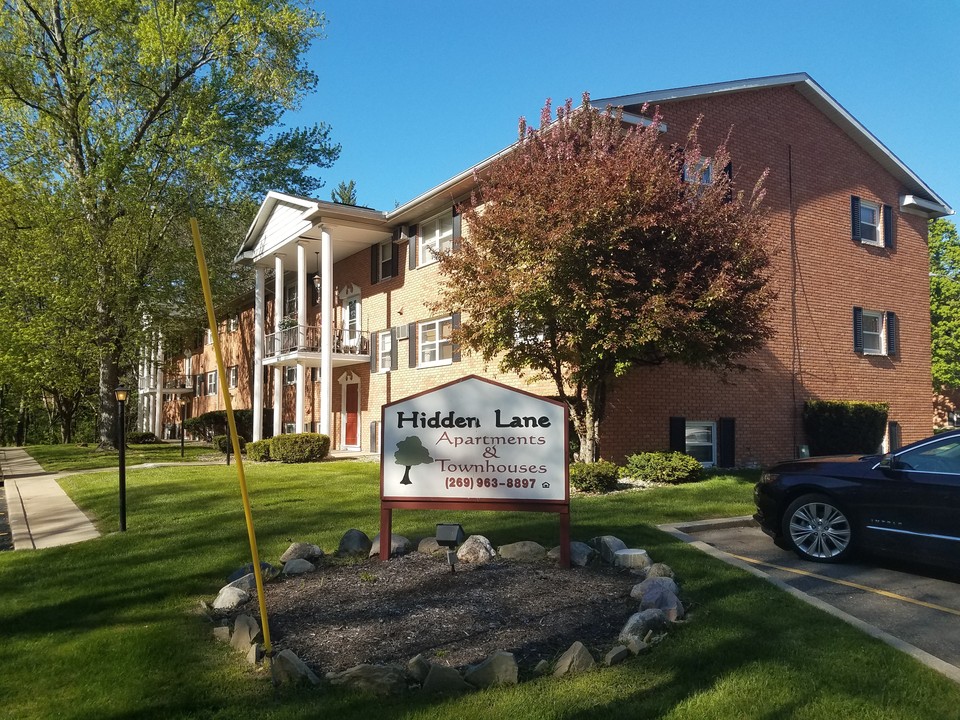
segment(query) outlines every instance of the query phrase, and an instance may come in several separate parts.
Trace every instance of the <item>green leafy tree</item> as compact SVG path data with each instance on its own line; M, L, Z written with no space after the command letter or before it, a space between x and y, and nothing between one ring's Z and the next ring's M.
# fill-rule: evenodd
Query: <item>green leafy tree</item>
M357 205L357 197L355 181L351 179L348 183L343 181L331 192L331 200L337 203L354 206Z
M928 222L930 263L931 326L932 346L932 376L934 388L938 390L946 388L960 388L960 239L955 225L943 217Z
M16 235L28 226L46 245L69 247L75 267L81 267L88 307L86 322L97 357L98 425L101 444L112 445L116 406L112 392L126 369L133 368L145 325L201 307L187 216L196 215L202 225L212 278L221 289L244 279L228 264L255 197L274 186L308 195L323 185L312 172L333 162L339 153L325 125L284 129L280 120L316 84L316 76L306 68L302 55L323 30L324 18L295 0L253 4L244 0L90 0L4 0L0 41L0 173L6 181L2 189L18 208L43 199L42 207L56 207L59 214L36 226L13 217L6 230Z
M520 141L478 180L478 190L462 216L467 231L460 247L439 257L445 282L439 305L465 314L456 339L488 360L497 358L501 369L552 379L570 411L580 442L580 457L588 462L598 457L597 428L604 415L609 382L632 367L670 361L715 368L737 367L736 358L761 346L771 333L767 317L772 293L767 287L768 256L764 248L765 229L759 180L751 195L733 191L725 173L714 171L712 183L683 181L682 168L704 168L693 129L685 148L669 147L658 133L659 116L650 127L626 127L619 111L592 109L585 94L583 106L575 110L569 100L553 119L549 102L543 111L540 130L527 129L522 120ZM712 153L713 167L723 169L729 158L724 146Z

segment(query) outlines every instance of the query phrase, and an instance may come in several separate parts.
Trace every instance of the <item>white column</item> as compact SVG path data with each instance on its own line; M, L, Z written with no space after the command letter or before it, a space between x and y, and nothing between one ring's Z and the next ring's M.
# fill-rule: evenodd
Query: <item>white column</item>
M138 408L137 429L140 431L146 431L145 391L147 383L145 357L146 355L145 348L142 347L138 364Z
M154 419L155 425L153 432L161 438L162 428L163 396L163 372L162 368L163 362L162 338L158 333L157 340L157 362L155 370L156 384L156 403Z
M332 393L332 379L333 315L333 259L331 238L329 233L321 227L321 351L319 421L321 433L329 436L331 431Z
M278 254L275 257L274 320L274 331L279 339L280 327L284 309L284 287L283 278L284 268L282 255ZM274 435L282 434L283 370L282 366L276 365L274 369Z
M298 344L299 348L305 348L306 344L307 309L306 263L305 248L302 243L297 243L297 300ZM304 432L305 389L305 369L303 363L298 361L296 367L296 379L295 432L300 433Z
M254 356L252 392L253 432L253 440L258 441L263 439L262 419L263 415L263 369L264 347L265 313L265 273L262 267L255 267L255 274L254 341Z

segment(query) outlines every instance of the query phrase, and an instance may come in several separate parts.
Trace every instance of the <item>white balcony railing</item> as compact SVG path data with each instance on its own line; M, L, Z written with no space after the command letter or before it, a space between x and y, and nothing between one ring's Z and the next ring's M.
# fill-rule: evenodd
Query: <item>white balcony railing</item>
M265 335L265 357L271 357L294 352L320 352L321 338L321 326L312 326L297 325ZM361 330L342 328L333 328L333 353L340 354L368 355L369 351L369 333Z

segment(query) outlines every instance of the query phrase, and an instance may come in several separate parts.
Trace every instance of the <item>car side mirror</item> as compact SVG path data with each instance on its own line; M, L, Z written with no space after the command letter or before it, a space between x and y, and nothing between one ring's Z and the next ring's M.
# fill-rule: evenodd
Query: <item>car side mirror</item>
M878 464L878 467L887 470L895 470L902 469L900 463L894 454L890 453L885 453Z

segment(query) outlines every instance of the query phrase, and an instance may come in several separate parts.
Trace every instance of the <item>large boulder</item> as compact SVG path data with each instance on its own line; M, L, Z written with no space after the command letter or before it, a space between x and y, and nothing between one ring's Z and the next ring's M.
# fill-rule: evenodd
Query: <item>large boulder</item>
M518 664L513 654L508 652L500 651L489 657L477 665L469 667L464 674L464 680L475 687L484 688L500 685L518 684Z
M418 543L417 552L429 555L433 555L444 551L446 548L440 545L435 537L428 537L423 539Z
M252 617L246 614L239 614L235 620L230 642L235 649L245 652L249 649L250 645L254 644L261 639L261 630L257 621Z
M390 545L390 556L393 557L406 554L410 551L412 545L408 538L392 533ZM380 552L380 534L378 533L374 538L372 542L371 547L368 553L369 557L379 556Z
M326 679L333 685L343 685L354 689L379 695L394 695L403 692L406 687L406 675L404 669L395 665L380 665L362 664L340 672L332 672L325 675Z
M597 551L590 547L588 544L576 541L570 542L570 561L571 565L579 567L584 567L590 563L597 555ZM561 547L556 545L548 553L548 557L553 560L559 560Z
M293 542L280 557L280 563L286 563L292 560L299 559L310 561L315 561L323 558L324 554L322 549L318 545L302 542Z
M640 610L655 609L662 610L670 621L675 621L683 618L685 613L683 606L677 595L677 587L675 581L668 577L651 577L634 586L631 592L631 596L640 601Z
M221 589L213 603L213 608L217 610L230 610L235 609L249 601L251 596L248 592L240 588L227 585Z
M608 564L614 564L616 556L616 552L627 548L626 544L621 540L611 535L605 535L592 538L587 544L599 553L602 561Z
M319 678L291 649L285 649L276 654L272 660L272 668L274 677L279 684L296 684L302 682L308 682L314 685L321 683Z
M629 646L632 640L636 647L643 643L649 632L658 632L667 625L668 619L663 611L656 609L649 609L633 614L626 622L617 639L617 643Z
M630 593L631 597L642 602L645 596L654 593L660 593L667 591L674 594L678 594L678 588L675 581L669 577L650 577L633 586Z
M650 567L646 569L646 578L659 577L665 577L674 578L674 571L667 565L663 563L653 563Z
M556 678L565 675L587 671L594 668L596 664L595 660L587 648L580 641L576 641L561 655L556 664L553 674Z
M467 563L484 563L489 562L496 557L496 553L488 539L480 535L471 535L464 542L457 551L457 559L462 562Z
M535 562L542 561L546 555L546 548L539 544L533 541L521 541L501 546L497 549L501 559L523 562Z
M475 689L466 682L455 668L435 664L431 664L429 671L422 685L422 691L429 694L446 695L459 694Z
M300 558L295 558L285 562L283 569L283 574L288 576L308 573L316 571L316 566L308 560Z
M245 575L240 578L229 583L227 587L235 587L245 591L246 592L252 594L256 592L256 582L254 573L251 572Z
M272 580L279 575L280 569L262 560L260 563L261 576L264 581ZM228 576L227 581L231 583L249 574L253 574L254 568L252 563L249 563L236 570Z
M367 555L371 549L372 544L368 536L358 529L350 529L342 536L336 552L337 557Z
M419 654L407 662L407 674L417 682L421 683L425 680L430 668L430 663L424 658L422 654Z

